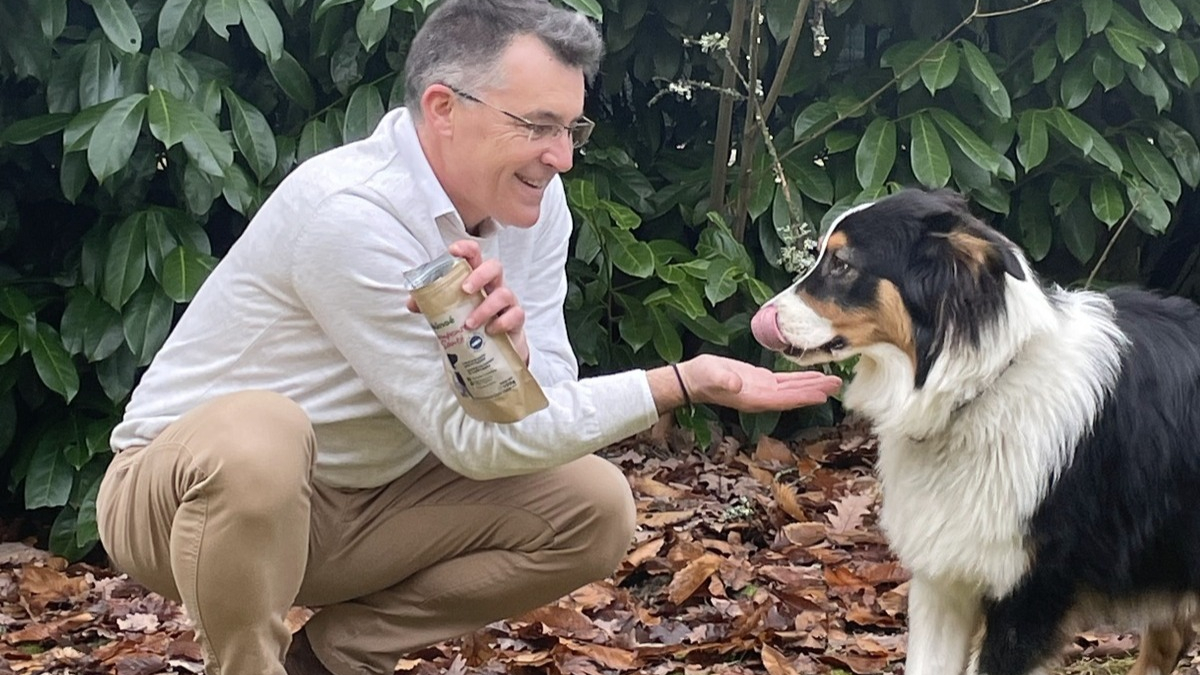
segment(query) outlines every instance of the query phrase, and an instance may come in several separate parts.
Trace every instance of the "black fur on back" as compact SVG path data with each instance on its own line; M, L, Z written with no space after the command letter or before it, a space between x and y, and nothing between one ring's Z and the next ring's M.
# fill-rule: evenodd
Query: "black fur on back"
M1141 290L1123 289L1111 291L1118 325L1129 339L1116 385L1088 435L1076 447L1072 463L1056 479L1028 525L1033 564L1028 575L1007 596L991 602L987 613L989 630L980 659L985 673L1025 672L1020 669L1050 655L1060 644L1060 621L1084 592L1132 602L1151 593L1171 595L1200 591L1200 307L1186 299L1161 297Z

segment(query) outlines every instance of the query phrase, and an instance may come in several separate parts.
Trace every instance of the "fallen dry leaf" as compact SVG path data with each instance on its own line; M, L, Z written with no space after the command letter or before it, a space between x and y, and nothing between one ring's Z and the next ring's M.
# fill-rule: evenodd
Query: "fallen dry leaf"
M645 514L638 517L638 524L644 527L653 528L660 528L678 524L687 521L696 515L696 510L669 511Z
M631 487L641 494L657 499L672 501L681 499L687 496L688 492L684 490L662 483L649 476L636 476L630 479Z
M830 532L838 534L844 534L862 529L864 517L869 514L875 501L874 495L851 494L833 502L835 513L826 515L830 522Z
M19 591L30 603L42 607L50 603L71 600L85 595L89 589L89 583L83 577L71 577L49 566L29 565L22 567L19 584Z
M781 510L788 515L794 520L800 522L805 522L810 520L804 509L800 504L798 494L796 488L791 485L776 481L771 484L772 494Z
M762 435L759 439L754 452L754 460L762 462L773 462L786 466L791 465L794 461L794 457L792 451L785 443L765 435Z
M621 671L628 671L640 668L641 662L636 652L607 646L570 640L564 640L562 644L573 651L589 657L605 667Z
M761 649L761 656L765 669L769 675L799 675L799 673L778 650L768 644L764 644Z
M811 546L823 540L826 535L826 525L816 522L798 522L785 524L780 530L790 543L803 547Z
M116 660L115 669L117 675L150 675L161 672L168 667L168 661L163 656L155 654L138 654L122 657Z
M674 576L668 588L667 599L674 604L679 605L693 595L721 565L722 558L715 554L707 553L695 559Z
M157 631L160 625L159 617L155 614L135 613L126 616L117 620L117 627L124 631L128 631L146 633L153 633Z
M537 608L514 619L511 623L537 623L546 627L549 635L573 636L582 639L590 639L594 637L597 630L595 624L579 610L558 606L550 605Z
M636 569L646 562L653 559L659 554L665 543L665 537L657 537L639 545L622 561L621 570L626 573Z
M36 562L45 563L51 556L48 552L35 548L23 542L5 542L0 544L0 566L11 566L28 565Z

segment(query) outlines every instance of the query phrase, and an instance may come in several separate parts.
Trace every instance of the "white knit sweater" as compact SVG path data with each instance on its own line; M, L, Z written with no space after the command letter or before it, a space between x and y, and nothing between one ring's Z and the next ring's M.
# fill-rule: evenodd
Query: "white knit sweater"
M565 463L651 426L657 415L645 373L639 370L580 380L565 328L562 306L566 291L565 266L571 222L561 181L557 177L546 189L539 222L528 230L486 222L477 238L486 256L501 260L506 280L526 310L531 369L549 397L549 407L513 424L487 423L466 416L447 383L437 339L423 316L409 312L403 272L440 255L451 242L470 237L423 155L410 114L402 108L387 114L371 137L306 160L276 189L198 293L141 380L111 440L114 450L147 444L177 417L208 399L242 390L266 389L288 396L307 411L318 440L316 478L338 487L372 487L395 480L431 451L449 468L471 478L484 479L529 472Z

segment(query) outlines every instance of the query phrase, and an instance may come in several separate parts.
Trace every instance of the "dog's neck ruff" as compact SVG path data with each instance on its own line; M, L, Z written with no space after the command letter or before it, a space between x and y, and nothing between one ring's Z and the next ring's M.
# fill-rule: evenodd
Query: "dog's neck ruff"
M954 424L957 417L969 406L988 393L991 388L999 385L1002 378L1017 361L1021 355L1017 354L998 372L980 388L973 392L966 392L958 403L953 406L948 415L948 424ZM923 443L931 439L930 435L917 436L909 434L907 438L914 443Z

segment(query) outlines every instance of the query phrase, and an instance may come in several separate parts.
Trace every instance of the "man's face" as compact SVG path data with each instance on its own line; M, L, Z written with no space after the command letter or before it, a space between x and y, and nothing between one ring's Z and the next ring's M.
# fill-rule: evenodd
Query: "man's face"
M551 138L531 139L529 129L500 110L506 111L534 123L571 124L582 115L585 84L582 71L560 63L541 41L531 36L520 36L510 44L501 57L498 71L503 75L494 87L466 93L479 99L482 103L458 96L454 107L453 135L447 147L447 174L444 186L470 230L488 216L508 225L527 227L537 223L543 191L555 174L569 170L574 162L571 135L565 132Z

